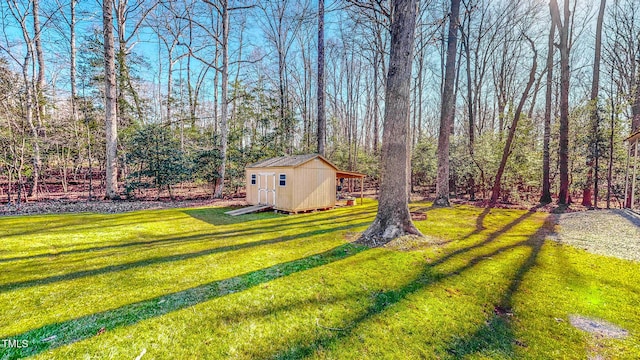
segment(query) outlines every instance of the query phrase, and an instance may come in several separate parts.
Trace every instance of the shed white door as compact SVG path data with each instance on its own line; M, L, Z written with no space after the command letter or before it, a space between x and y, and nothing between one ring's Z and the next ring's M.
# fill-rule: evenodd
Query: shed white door
M258 173L258 203L262 205L268 205L275 206L276 202L276 177L275 173Z

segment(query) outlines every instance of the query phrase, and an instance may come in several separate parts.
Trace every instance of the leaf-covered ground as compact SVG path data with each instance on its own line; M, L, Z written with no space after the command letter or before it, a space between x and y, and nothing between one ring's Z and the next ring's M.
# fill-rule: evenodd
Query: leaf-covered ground
M486 210L463 205L448 209L430 209L427 204L415 204L412 210L426 212L427 219L416 223L427 239L401 241L384 248L369 249L349 243L373 220L377 203L368 200L363 206L292 216L265 213L229 218L222 208L149 210L119 214L76 214L0 218L0 360L29 356L45 359L108 358L114 359L155 358L252 359L275 358L286 359L473 358L640 358L640 263L596 255L545 238L554 238L556 215L505 209ZM570 320L577 316L603 320L627 331L625 338L605 338L574 328ZM4 347L2 340L26 340L27 348Z
M52 200L50 199L18 204L14 203L0 205L0 216L44 214L79 213L84 212L107 213L118 213L135 211L140 210L152 210L172 208L181 208L203 206L235 206L246 204L243 200L217 200L210 199L169 201L154 200L121 200L117 201L103 200L97 201L75 200Z

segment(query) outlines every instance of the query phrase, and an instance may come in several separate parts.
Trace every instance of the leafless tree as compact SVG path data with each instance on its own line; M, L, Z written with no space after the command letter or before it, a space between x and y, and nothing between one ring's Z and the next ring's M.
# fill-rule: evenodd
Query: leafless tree
M113 0L103 0L103 7L102 9L103 19L105 79L105 114L106 158L106 181L105 198L110 199L119 199L118 188L117 144L118 132L117 105L117 91L115 61L115 43L113 23Z
M517 127L522 111L531 89L536 79L537 61L537 52L534 41L524 35L522 36L526 38L530 45L533 53L533 60L531 68L529 72L529 78L522 95L518 104L510 127L500 163L494 182L490 201L491 205L496 203L501 192L501 182L502 178L508 158L511 154L513 141Z
M552 22L549 30L546 66L545 110L544 117L543 151L543 163L542 192L540 200L540 203L545 204L552 202L551 192L550 171L550 150L551 128L552 105L553 85L554 55L554 51L555 27L556 29L555 23Z
M570 29L572 28L572 20L569 0L564 0L563 11L563 18L561 15L557 0L551 0L549 4L553 22L558 30L560 36L560 40L558 46L560 53L560 106L559 152L559 165L560 187L558 199L558 203L562 205L569 205L569 170L568 166L569 160L569 86L570 78L569 59L571 47Z
M17 0L12 0L7 2L9 13L19 26L24 44L23 44L25 53L22 61L14 54L8 46L4 48L5 52L21 67L25 94L24 116L30 130L32 138L31 142L33 147L32 162L33 170L31 186L27 196L37 195L39 190L39 185L41 165L41 148L40 129L34 118L34 113L38 119L34 111L38 111L37 86L37 79L31 69L31 64L35 61L34 57L35 39L36 35L30 30L28 19L31 15L32 5L30 2L25 3Z
M408 207L408 200L407 181L409 174L407 163L408 154L406 141L408 133L408 122L410 111L410 97L411 75L416 19L416 0L396 0L392 2L391 47L386 93L383 141L381 159L382 183L381 181L378 212L374 221L362 235L359 241L368 245L378 246L400 236L407 235L421 235L412 222Z
M436 185L436 198L434 202L434 206L450 206L449 201L449 162L450 130L453 123L455 112L455 104L454 89L456 73L456 64L457 44L460 21L459 20L460 0L452 0L449 16L449 24L444 85L442 97L440 121L440 128L438 140L438 165Z
M602 39L602 31L606 4L606 0L601 0L597 20L595 39L593 74L590 97L591 115L591 142L590 147L591 151L590 158L587 165L589 167L585 184L583 191L582 205L588 207L597 206L598 200L598 184L599 150L600 116L598 112L598 101L601 57ZM592 200L592 186L593 188L593 203Z
M326 132L326 118L324 101L325 99L324 72L324 0L318 0L318 41L317 68L318 70L317 81L317 144L318 142L317 150L320 155L325 156Z

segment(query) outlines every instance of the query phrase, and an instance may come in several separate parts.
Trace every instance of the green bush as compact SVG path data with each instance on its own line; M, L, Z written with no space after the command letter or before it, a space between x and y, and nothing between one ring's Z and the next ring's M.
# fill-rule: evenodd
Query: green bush
M170 131L167 127L155 124L151 124L141 127L133 132L127 142L127 149L126 162L133 170L128 175L126 188L127 194L130 198L134 190L145 188L156 188L159 194L162 189L167 189L171 197L171 186L187 179L191 171L189 164L180 148L180 144L172 136Z

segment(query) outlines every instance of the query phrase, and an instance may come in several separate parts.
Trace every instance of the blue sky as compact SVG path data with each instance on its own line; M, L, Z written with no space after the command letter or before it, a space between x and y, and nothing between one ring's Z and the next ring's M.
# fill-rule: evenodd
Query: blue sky
M69 76L68 64L69 52L68 36L69 30L61 14L56 14L58 18L46 23L43 32L42 40L47 60L47 81L56 81L56 88L69 88L68 82ZM166 63L166 50L151 28L142 28L135 37L133 51L137 54L143 56L148 64L148 68L139 69L138 75L148 82L157 83L159 65L161 56ZM102 28L102 12L101 3L93 0L79 1L77 8L77 40L78 52L83 52L82 41L84 36ZM255 50L265 53L267 62L270 58L275 61L277 55L273 54L265 38L257 16L264 16L259 9L252 9L253 16L248 16L243 36L243 58ZM15 57L22 62L25 52L21 30L11 17L6 2L0 5L5 16L2 44L10 43L14 45L11 50ZM342 3L338 0L327 0L325 6L327 10L325 24L325 36L328 40L337 30L337 18L335 10ZM231 60L235 61L237 57L237 37L238 33L236 24L237 16L232 14L231 35L232 39ZM44 23L48 20L46 15L58 6L54 0L50 0L41 3L41 22ZM57 0L63 3L63 7L67 20L69 11L67 0ZM317 0L313 0L310 5L313 12L317 9ZM31 27L31 17L28 17L28 26ZM315 37L316 29L314 20L313 32ZM197 64L194 70L198 71ZM162 78L167 78L165 73Z

